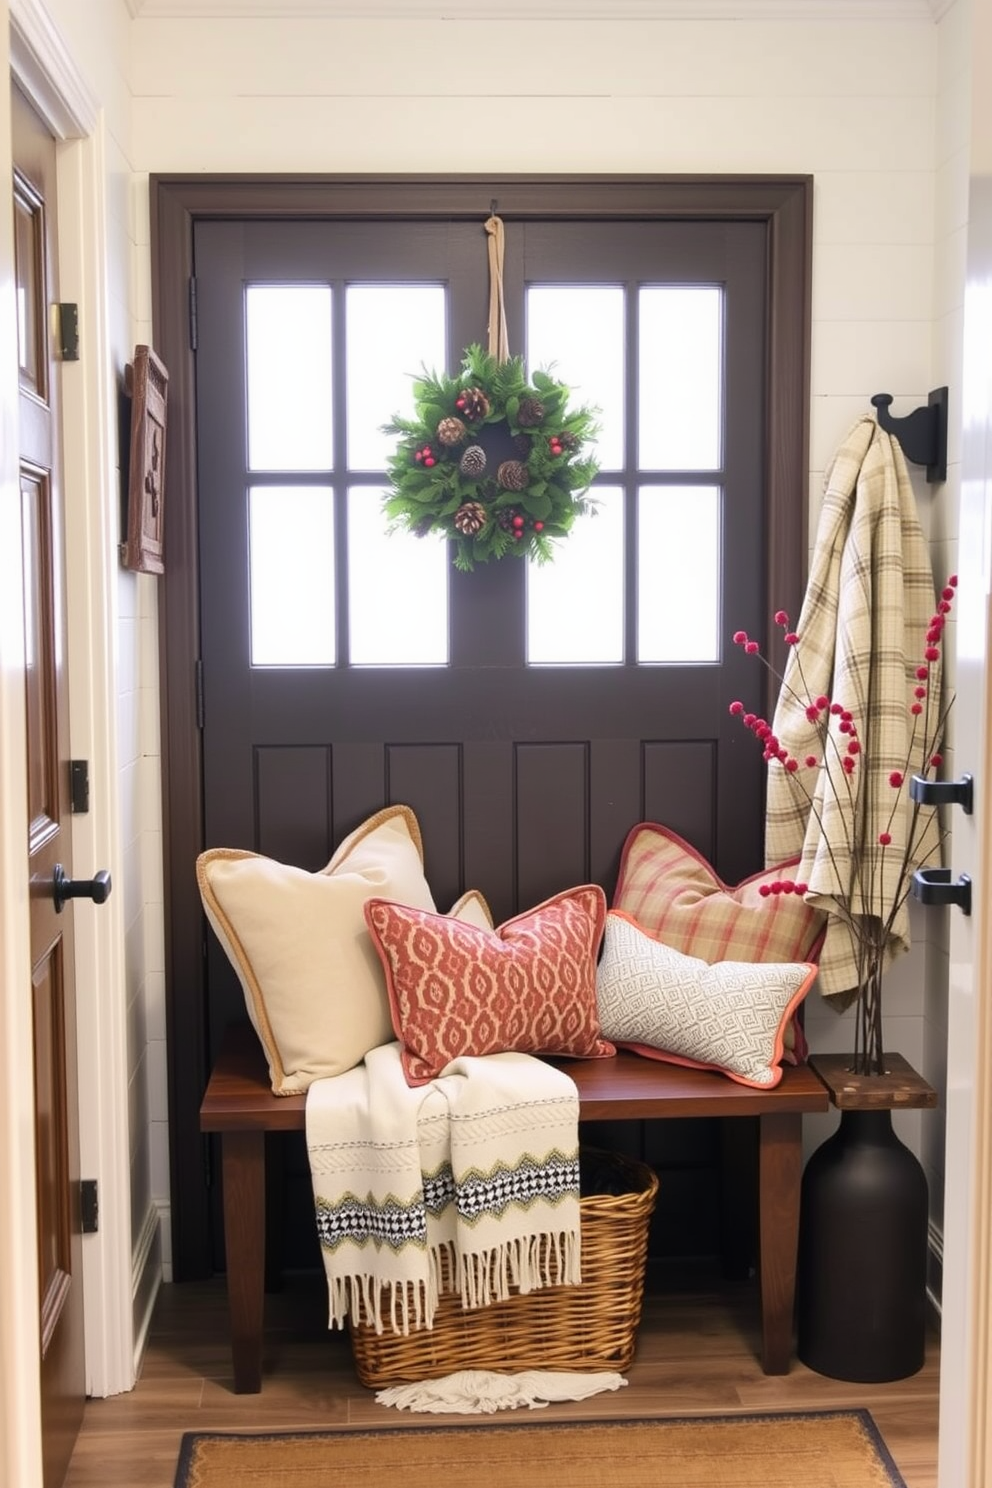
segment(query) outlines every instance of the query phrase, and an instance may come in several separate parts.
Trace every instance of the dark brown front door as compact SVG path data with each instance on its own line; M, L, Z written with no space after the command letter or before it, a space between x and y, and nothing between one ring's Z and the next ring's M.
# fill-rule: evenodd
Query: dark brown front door
M201 915L192 863L201 846L239 845L315 869L349 828L386 802L409 801L422 823L429 880L442 907L465 886L483 889L500 919L565 885L596 878L610 892L625 831L644 817L666 822L691 839L729 880L761 866L762 766L728 727L727 703L753 680L727 637L739 626L764 636L770 609L797 605L805 554L811 181L807 178L560 177L162 177L151 183L156 344L170 371L170 446L164 601L164 758L168 799L168 955L174 1246L177 1279L203 1274L218 1256L197 1110L212 1052L227 1020L244 1016L241 993ZM353 599L394 601L394 577L349 569L353 526L375 528L384 462L356 455L350 414L357 403L368 422L383 423L400 409L393 344L404 340L403 373L456 364L467 343L486 340L488 289L484 216L495 199L506 228L505 282L510 349L544 365L575 326L560 321L535 359L530 342L533 286L588 289L623 303L624 328L610 398L620 389L622 433L602 467L594 493L621 513L622 577L607 615L620 641L607 658L530 659L531 587L519 560L458 574L448 563L392 607L392 635L407 634L440 597L446 603L447 651L428 666L356 655ZM699 375L692 343L643 398L644 297L675 286L720 292L719 449L685 468L644 453L638 439L657 419L670 427L695 417L684 387ZM679 624L708 609L714 642L702 657L640 656L641 598L673 587L685 595ZM444 342L410 339L404 310L356 333L350 297L413 285L439 288L445 303ZM314 293L314 312L290 309L309 332L288 351L281 306L268 318L279 330L271 355L252 357L249 300L272 288ZM267 614L318 613L297 655L255 654L257 557L278 598ZM678 560L715 513L719 532L701 576L710 598L693 593L694 568ZM251 406L266 408L283 441L279 452L252 449ZM606 361L608 335L580 311L581 334ZM601 612L600 585L591 582L583 617ZM694 1212L675 1179L672 1211ZM316 405L311 393L317 364L328 390ZM649 506L667 519L638 526ZM269 516L257 531L253 503Z
M481 332L488 286L485 240L478 224L225 222L200 224L195 235L205 831L207 845L242 846L312 869L323 866L340 837L384 803L412 805L422 826L428 876L438 905L445 908L466 888L481 888L500 921L566 887L593 880L612 890L624 835L640 819L661 821L685 835L733 879L758 865L762 800L760 759L739 753L726 704L739 690L740 649L722 643L738 624L760 630L762 609L765 236L754 224L507 224L505 281L511 345L525 347L528 297L539 286L571 291L577 315L591 286L608 288L625 384L613 413L621 430L595 487L622 507L622 585L587 597L621 638L618 658L605 664L528 665L526 564L512 558L466 573L442 567L430 581L447 592L448 649L443 664L366 664L358 658L355 584L371 586L384 613L391 597L376 568L352 564L362 528L358 504L379 504L383 471L362 467L351 404L365 405L385 349L361 362L352 290L434 284L443 292L448 367ZM719 381L709 392L713 406L680 412L722 427L708 466L660 469L637 457L669 416L660 392L679 396L659 345L658 400L640 394L652 313L641 296L665 286L686 293L712 288ZM645 663L638 659L638 587L672 580L671 545L684 545L683 570L694 566L693 538L673 510L671 531L649 535L638 497L644 490L675 497L679 509L718 510L718 542L688 601L701 628L715 604L714 647L703 659ZM316 318L288 349L284 325L267 331L284 381L304 403L313 393L306 380L327 365L328 399L291 441L266 431L270 409L283 394L258 367L270 406L252 385L258 354L252 343L254 292L275 286L292 316L294 286L307 290ZM256 656L261 604L290 609L304 584L334 595L335 644L315 661L307 634L297 662ZM240 991L216 942L210 936L208 1012L212 1044L232 1017L243 1015ZM270 575L252 505L278 509L267 542L288 539L282 575ZM391 617L396 654L436 597L425 591ZM314 567L315 528L300 513L328 509L326 557ZM637 554L653 541L657 574ZM399 333L384 311L380 335Z
M28 867L31 886L31 985L25 990L33 1004L36 1168L39 1254L42 1423L45 1486L55 1488L62 1483L82 1416L85 1389L74 971L71 904L58 914L52 891L57 864L71 878L72 864L68 815L68 719L63 512L60 468L59 367L54 357L52 315L58 296L56 268L55 142L15 87L12 92L17 289L19 309L20 457L24 571L27 704Z

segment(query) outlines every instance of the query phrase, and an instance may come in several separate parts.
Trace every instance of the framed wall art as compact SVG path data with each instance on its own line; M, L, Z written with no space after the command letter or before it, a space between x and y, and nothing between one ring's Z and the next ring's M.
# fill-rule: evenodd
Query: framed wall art
M121 558L125 567L139 572L164 574L163 539L167 397L169 376L165 366L149 346L140 345L135 348L134 362L126 365L124 391L130 402L130 432L127 485L126 539L121 545Z

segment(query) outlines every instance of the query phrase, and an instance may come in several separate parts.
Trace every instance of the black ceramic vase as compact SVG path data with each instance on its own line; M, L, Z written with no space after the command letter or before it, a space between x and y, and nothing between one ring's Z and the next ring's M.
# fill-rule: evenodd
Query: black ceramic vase
M842 1110L839 1129L815 1151L806 1166L802 1183L798 1278L798 1356L808 1367L828 1377L859 1382L883 1382L909 1377L923 1366L925 1349L928 1188L921 1164L893 1131L890 1110Z

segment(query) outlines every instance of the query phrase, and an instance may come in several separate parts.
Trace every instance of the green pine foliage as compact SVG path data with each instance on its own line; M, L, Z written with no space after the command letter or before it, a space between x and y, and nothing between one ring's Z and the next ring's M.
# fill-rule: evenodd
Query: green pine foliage
M462 570L512 554L544 563L553 557L555 542L566 537L577 515L596 508L587 491L599 468L583 447L597 433L596 414L591 408L568 409L569 389L539 369L527 377L521 356L500 362L476 343L466 350L457 376L426 372L414 381L415 418L394 417L383 429L399 440L388 462L390 488L382 506L391 526L420 534L441 533L453 541L455 566ZM467 446L485 443L488 437L502 443L525 468L526 482L520 490L506 489L496 478L498 463L493 457L478 477L463 473L459 464ZM458 418L465 426L465 436L452 446L437 437L443 420ZM477 390L489 408L481 412L459 406L459 400ZM477 531L465 530L480 521Z

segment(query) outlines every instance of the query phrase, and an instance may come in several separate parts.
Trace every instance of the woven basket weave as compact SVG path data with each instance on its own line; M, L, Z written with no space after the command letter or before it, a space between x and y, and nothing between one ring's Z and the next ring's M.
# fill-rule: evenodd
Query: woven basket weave
M458 1295L442 1293L431 1330L421 1329L404 1336L388 1331L378 1335L370 1324L350 1325L356 1371L362 1384L375 1388L435 1378L468 1368L516 1372L532 1369L580 1371L625 1370L633 1359L642 1305L649 1222L658 1190L658 1177L646 1165L616 1154L583 1149L583 1189L602 1190L583 1193L580 1202L582 1284L575 1286L553 1286L473 1310L463 1310Z

